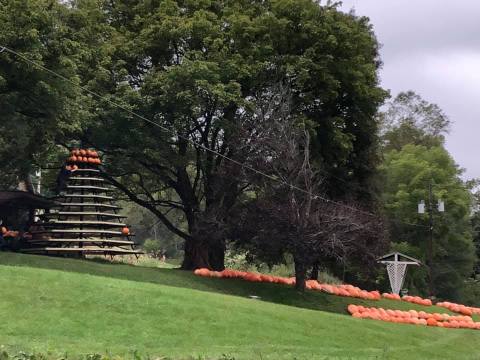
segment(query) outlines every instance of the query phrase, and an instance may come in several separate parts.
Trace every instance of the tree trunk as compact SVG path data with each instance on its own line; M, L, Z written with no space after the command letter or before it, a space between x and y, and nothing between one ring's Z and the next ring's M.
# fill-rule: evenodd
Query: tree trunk
M305 289L306 275L307 271L306 266L303 262L297 259L294 259L295 271L295 275L296 281L295 288L300 291L304 291Z
M313 265L310 276L311 281L312 280L318 280L319 272L319 262L316 261Z
M194 238L190 238L186 240L185 239L184 258L180 269L187 270L194 270L200 268L210 268L209 255L209 250L208 245L203 243Z
M209 258L209 262L212 270L219 271L221 271L225 269L225 242L223 240L210 244L209 245L208 254Z

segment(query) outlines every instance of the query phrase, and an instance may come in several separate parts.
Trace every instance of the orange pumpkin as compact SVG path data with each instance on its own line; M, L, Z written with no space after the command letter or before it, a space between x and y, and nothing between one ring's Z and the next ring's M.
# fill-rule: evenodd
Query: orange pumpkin
M81 149L80 151L80 155L83 156L85 156L87 153L85 149Z
M130 229L128 227L124 227L122 230L122 234L125 235L129 235L130 233Z
M94 158L90 157L87 159L88 163L92 164L96 164L96 160Z
M202 268L200 269L196 269L194 272L195 275L202 276L206 277L210 275L210 270L206 268Z
M353 314L358 312L359 310L357 305L351 304L347 306L347 308L350 313Z

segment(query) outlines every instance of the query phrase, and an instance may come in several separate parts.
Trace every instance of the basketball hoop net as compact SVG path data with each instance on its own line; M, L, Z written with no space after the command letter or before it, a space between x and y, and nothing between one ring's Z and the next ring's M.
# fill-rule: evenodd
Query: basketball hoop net
M403 263L388 263L386 265L389 278L392 291L395 294L399 294L403 286L404 281L406 272L407 264Z
M415 259L399 253L391 253L377 260L379 262L386 265L391 287L392 293L399 295L401 290L403 286L406 273L407 265L420 265L419 261ZM400 257L405 258L407 261L400 260Z

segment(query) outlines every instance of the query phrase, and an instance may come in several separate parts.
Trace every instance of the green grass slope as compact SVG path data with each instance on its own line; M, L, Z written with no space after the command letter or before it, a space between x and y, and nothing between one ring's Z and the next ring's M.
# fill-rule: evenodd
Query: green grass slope
M60 259L14 254L0 253L0 344L12 351L21 350L60 353L66 352L72 356L90 353L109 353L115 355L127 355L133 351L153 357L166 356L180 359L193 357L218 358L223 354L239 359L480 359L480 331L430 328L356 319L344 314L347 303L361 303L366 305L405 309L422 307L395 301L372 302L338 297L315 292L299 294L291 288L274 284L257 284L236 280L198 278L189 273L167 269L154 269L77 260ZM248 295L259 295L262 300L249 300ZM438 311L433 307L423 310Z

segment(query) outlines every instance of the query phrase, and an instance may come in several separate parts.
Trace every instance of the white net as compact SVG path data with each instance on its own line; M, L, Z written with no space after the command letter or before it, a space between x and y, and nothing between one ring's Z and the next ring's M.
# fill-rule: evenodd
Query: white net
M403 284L406 271L407 264L399 262L394 262L390 263L387 263L387 270L389 277L392 293L399 294Z

